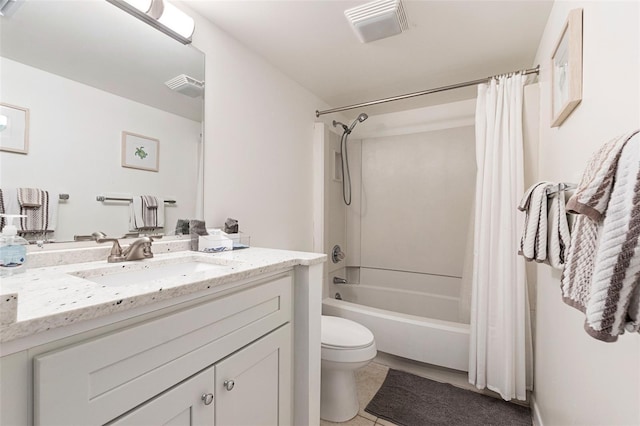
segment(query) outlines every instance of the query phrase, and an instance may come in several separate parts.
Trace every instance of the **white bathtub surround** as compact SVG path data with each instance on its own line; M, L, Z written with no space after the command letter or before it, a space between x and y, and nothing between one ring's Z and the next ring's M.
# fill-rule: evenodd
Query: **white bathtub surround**
M522 118L524 75L515 75L492 80L489 84L479 84L476 115L476 150L477 168L474 237L474 267L472 285L471 328L469 355L469 382L480 388L488 388L497 392L506 400L514 398L525 400L527 387L531 385L531 355L532 351L524 260L517 256L517 243L520 233L516 207L523 194L523 139Z
M411 315L448 321L458 321L460 279L455 277L440 276L427 274L366 268L358 268L359 274L347 274L348 284L335 285L329 282L329 296L333 297L337 291L344 300L375 308ZM349 280L355 275L359 275L358 280Z
M458 370L466 371L468 366L469 340L469 325L460 323L406 314L333 299L325 298L322 305L323 314L337 316L355 321L373 332L378 350L387 353L422 362Z

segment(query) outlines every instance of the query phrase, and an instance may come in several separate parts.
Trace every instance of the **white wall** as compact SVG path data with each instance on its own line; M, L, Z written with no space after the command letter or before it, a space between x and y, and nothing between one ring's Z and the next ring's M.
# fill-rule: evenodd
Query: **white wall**
M639 65L640 43L640 7L638 2L572 2L556 1L539 47L535 63L541 64L540 83L540 136L538 180L578 182L588 159L594 151L611 138L640 126L640 70ZM543 264L537 267L537 312L534 397L538 420L546 425L640 425L640 334L624 335L615 343L604 343L589 337L583 329L584 315L561 301L559 274ZM583 64L583 101L558 129L550 129L550 57L569 10L584 7Z
M238 219L241 230L251 235L251 245L300 250L311 250L313 246L313 201L312 192L313 160L313 142L315 110L329 107L322 101L217 27L194 12L188 11L197 20L193 45L206 54L205 127L205 187L204 199L205 219L209 227L222 224L228 216Z
M96 201L96 195L104 193L145 194L175 197L178 203L165 209L166 230L174 231L177 218L193 216L195 207L196 155L201 129L200 123L105 92L5 58L0 58L2 102L28 108L30 112L29 141L29 155L0 152L0 182L3 187L36 187L58 193L69 193L70 199L59 206L55 237L58 241L71 240L74 234L90 234L98 230L116 236L128 231L129 209L127 203L104 204ZM121 167L121 132L125 130L161 140L159 173Z
M363 267L369 267L461 277L470 211L475 187L475 142L473 125L443 130L363 140L362 153L361 261Z

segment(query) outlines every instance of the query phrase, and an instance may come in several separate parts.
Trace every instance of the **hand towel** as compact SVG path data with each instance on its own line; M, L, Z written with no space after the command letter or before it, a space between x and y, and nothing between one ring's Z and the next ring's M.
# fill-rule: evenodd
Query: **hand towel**
M595 258L591 287L586 312L586 322L585 327L591 335L601 340L614 341L618 335L624 333L632 296L639 284L640 276L640 136L636 136L625 145L621 154L610 199L603 222Z
M42 190L35 188L18 188L18 199L22 208L37 208L42 206Z
M528 261L544 262L547 258L547 199L546 190L553 185L549 182L539 182L530 187L525 193L523 198L517 208L526 213L522 236L518 253Z
M155 196L147 195L141 195L143 202L147 209L156 209L158 208L158 204L157 199Z
M566 263L568 251L570 246L570 233L565 206L565 191L559 189L552 197L548 217L549 229L548 240L548 261L551 266L556 269L562 269Z
M155 229L164 227L164 199L154 196L133 196L130 206L130 230L134 231ZM147 208L145 197L147 198L152 197L155 201L156 208Z
M572 231L571 246L561 280L563 299L566 303L586 313L585 330L592 336L600 340L611 342L617 340L617 336L623 332L630 313L639 311L630 305L640 278L640 250L637 245L640 232L640 174L638 168L639 156L637 130L609 141L593 155L586 168L578 188L567 204L567 210L578 214ZM630 148L626 149L627 143L634 138Z
M157 219L157 201L155 197L147 195L141 196L142 208L142 212L143 226L146 228L158 228Z
M27 216L19 219L18 229L24 233L52 232L55 228L55 221L57 212L58 198L52 200L49 192L41 189L33 188L17 188L17 200L19 207L19 214Z

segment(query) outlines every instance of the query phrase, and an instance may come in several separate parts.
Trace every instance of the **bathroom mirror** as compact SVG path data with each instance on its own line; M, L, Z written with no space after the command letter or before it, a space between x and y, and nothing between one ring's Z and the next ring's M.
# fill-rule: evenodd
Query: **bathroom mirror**
M204 54L190 45L185 46L105 1L69 1L44 0L23 2L10 17L0 17L0 103L28 110L28 153L0 151L0 187L5 188L31 187L47 190L52 198L59 198L58 194L68 194L68 200L60 201L53 219L55 232L45 235L29 235L29 239L69 241L76 235L89 235L97 230L117 237L129 231L130 202L124 201L96 201L98 195L124 199L139 195L152 195L177 202L164 204L164 231L171 234L178 218L194 218L199 156L202 141L204 99L203 90L186 90L187 94L170 89L164 82L185 75L199 82L204 82ZM134 167L137 163L123 154L123 135L132 135L125 144L151 145L154 167Z

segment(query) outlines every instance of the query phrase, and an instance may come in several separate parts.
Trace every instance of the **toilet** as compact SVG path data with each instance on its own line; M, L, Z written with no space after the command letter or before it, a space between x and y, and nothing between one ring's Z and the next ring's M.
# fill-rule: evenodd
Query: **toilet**
M365 366L375 357L377 352L374 337L371 331L362 325L350 320L338 317L323 315L321 319L321 410L320 417L325 420L333 422L344 422L356 416L359 410L359 406L356 389L355 371Z

